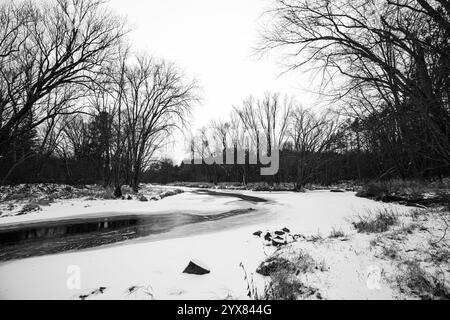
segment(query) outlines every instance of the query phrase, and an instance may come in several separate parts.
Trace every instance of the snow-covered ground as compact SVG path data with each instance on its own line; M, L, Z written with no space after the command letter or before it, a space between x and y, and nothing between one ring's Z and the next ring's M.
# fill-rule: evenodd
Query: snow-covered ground
M294 233L308 235L321 234L326 237L332 229L341 229L350 234L354 233L349 222L351 217L384 204L356 197L353 192L333 193L326 191L315 191L303 193L281 192L256 192L242 191L242 193L268 199L268 203L253 203L230 197L219 197L194 193L186 187L184 193L157 201L142 202L125 200L103 200L87 201L78 199L60 201L38 212L0 219L0 224L6 224L74 216L92 215L99 212L122 213L134 213L189 212L197 214L228 211L237 208L256 208L255 212L248 215L236 216L219 221L199 223L176 228L168 233L86 250L17 260L0 264L0 299L77 299L85 294L88 299L107 299L112 298L125 299L146 298L167 299L205 299L246 298L247 288L241 263L249 274L254 272L259 263L274 251L273 247L265 246L261 239L251 234L256 231L274 230L287 227ZM362 275L357 291L353 290L351 284L342 279L343 288L347 282L349 297L370 298L391 298L393 293L389 290L375 292L364 286L365 261L347 268ZM209 266L211 273L199 276L181 273L191 259L197 259ZM81 280L79 289L68 286L78 272ZM397 205L399 213L408 209ZM341 296L334 294L329 296L345 298L341 291ZM262 286L262 277L255 279ZM339 250L334 254L339 258ZM107 289L96 290L102 287Z
M58 200L49 206L42 206L41 210L32 212L22 215L15 215L3 216L0 220L0 225L15 223L34 222L52 219L57 220L65 218L70 218L79 216L81 219L84 215L91 216L107 213L112 215L117 214L147 214L179 212L200 214L203 213L217 213L225 210L233 210L241 207L236 199L224 197L214 197L209 195L203 194L198 195L190 192L186 192L177 195L169 197L156 201L148 201L144 202L136 200L107 200L84 198L62 200Z

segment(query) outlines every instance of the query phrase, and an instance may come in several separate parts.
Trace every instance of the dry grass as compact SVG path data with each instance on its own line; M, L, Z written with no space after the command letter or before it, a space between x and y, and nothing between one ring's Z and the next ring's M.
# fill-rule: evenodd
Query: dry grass
M37 203L31 202L29 203L24 205L18 214L19 215L21 215L36 211L40 211L41 209L41 208Z
M341 238L346 236L346 235L342 229L337 229L333 228L329 236L329 238Z
M401 227L401 229L399 231L400 233L413 234L413 233L416 229L420 228L420 225L417 223L410 223Z
M287 258L283 257L279 254L270 257L259 266L256 272L262 275L269 277L269 281L264 290L261 296L255 295L251 298L258 299L281 300L293 300L310 297L316 294L316 298L320 298L318 290L307 285L302 282L299 277L300 274L311 273L317 270L326 271L325 262L317 263L307 252L299 251ZM249 292L256 292L253 290L249 289ZM251 283L248 287L251 288Z
M378 200L382 200L385 196L391 194L388 192L390 192L386 184L385 183L377 182L378 183L373 182L363 186L361 190L356 193L356 196L360 197L371 198Z
M313 242L319 242L323 240L323 239L322 235L318 232L315 234L313 234L309 236L307 240Z
M396 245L392 245L388 246L389 245L383 245L382 248L382 254L388 258L394 260L398 258L399 258L399 249Z
M396 280L401 292L406 292L414 295L426 300L433 299L450 299L450 289L445 282L445 280L441 274L431 274L421 268L418 262L414 261L408 261L404 263L405 268L396 278Z
M409 180L393 179L393 180L370 182L363 186L360 191L357 192L357 196L370 198L381 201L393 196L400 197L404 199L415 200L424 198L426 194L434 194L434 197L441 200L446 197L450 198L450 179L445 179L442 181L432 182L434 181Z
M261 263L257 269L256 272L264 276L270 276L273 274L281 272L291 273L297 275L301 273L313 272L314 270L318 269L318 265L312 257L307 253L300 251L288 259L278 254L271 256L266 260Z
M60 184L20 184L22 185L0 187L0 201L21 201L26 199L33 200L48 199L50 202L58 199L71 199L89 197L100 199L113 199L114 195L113 188L104 188L101 186L96 185L82 186L72 186Z
M264 276L269 276L275 273L283 271L290 272L294 272L296 268L295 264L289 260L283 257L275 256L271 256L266 260L261 263L256 270L256 272Z
M382 257L393 261L395 266L394 285L409 298L414 297L422 299L450 299L450 291L448 279L450 252L448 248L447 223L446 208L438 207L432 209L422 210L414 210L410 214L401 216L398 225L388 232L378 234L371 241L371 245L380 247Z
M295 300L302 299L316 295L317 298L321 297L317 289L304 284L298 278L287 272L277 272L273 274L272 273L270 281L268 285L264 291L264 296L263 296L265 300Z
M360 232L374 233L388 231L389 227L396 224L398 220L397 214L390 209L379 209L375 211L371 211L366 215L358 217L359 221L353 222L354 227Z
M381 209L371 210L367 210L367 214L358 216L355 221L352 222L352 225L361 233L378 233L388 231L389 227L395 225L398 221L398 213L391 208L383 208Z
M440 248L440 249L433 251L430 252L431 261L436 265L438 265L438 266L444 263L448 263L450 260L450 250L446 248Z

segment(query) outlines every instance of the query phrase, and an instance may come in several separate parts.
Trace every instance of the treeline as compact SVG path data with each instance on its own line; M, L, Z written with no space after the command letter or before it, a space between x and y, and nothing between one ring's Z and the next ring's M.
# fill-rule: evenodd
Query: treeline
M180 174L180 180L233 180L246 181L265 180L269 182L292 181L299 187L309 182L328 183L343 179L368 179L413 178L424 179L441 178L450 174L450 2L445 0L407 0L379 1L351 0L278 0L266 14L271 17L268 28L264 30L260 48L261 53L276 50L286 55L285 63L290 63L290 68L300 70L315 69L321 77L320 88L331 108L322 115L303 109L290 99L280 99L279 95L269 94L260 99L249 98L236 108L228 120L211 123L197 134L191 148L204 156L216 152L209 149L210 144L222 146L222 150L230 149L243 142L249 153L259 148L260 138L269 146L278 144L281 149L279 173L274 177L258 177L257 170L244 166L217 165L213 166L182 166L173 170Z
M404 0L376 1L354 0L277 0L267 14L271 20L261 39L260 52L279 50L288 56L285 61L294 70L315 69L321 77L320 88L330 107L323 112L302 107L294 98L270 92L260 97L251 96L235 107L227 119L216 120L186 137L187 161L180 166L157 158L158 150L167 143L172 130L183 127L192 106L198 99L196 84L190 80L174 65L145 54L135 55L127 41L128 28L126 22L108 9L104 1L72 0L47 0L39 2L17 1L3 2L0 6L0 176L2 184L26 182L102 183L120 189L121 185L128 184L137 190L140 181L161 182L185 181L236 182L295 182L298 189L308 183L331 183L346 179L435 178L450 176L450 6L447 0ZM212 157L231 150L245 150L247 164L188 164L193 159ZM273 176L260 176L260 164L248 164L249 157L270 156L275 147L280 149L279 172Z
M152 163L148 170L143 174L143 182L148 182L162 184L178 182L201 182L220 183L224 182L239 183L243 185L248 183L265 182L269 184L288 183L293 183L299 191L301 187L297 182L297 164L295 159L299 156L289 151L282 151L280 154L281 162L279 171L274 177L261 176L260 171L260 166L256 165L246 165L245 184L242 173L244 169L242 165L195 165L182 163L178 165L174 164L172 160L166 159ZM355 172L361 171L364 179L377 178L371 163L371 154L360 155L359 158L362 164L358 170L355 155L347 154L348 155L329 154L327 161L323 162L311 176L303 182L303 187L311 183L327 186L343 181L356 180Z
M37 182L98 183L115 187L119 194L121 185L128 184L137 190L142 173L148 166L155 152L166 142L168 137L176 127L182 127L192 105L197 99L195 82L188 79L174 64L153 58L146 54L133 54L127 39L128 29L126 21L110 10L104 1L74 0L48 0L39 2L29 1L9 1L0 3L0 171L1 183Z
M450 156L450 2L446 0L392 0L386 1L340 0L333 1L279 0L270 11L273 23L264 33L260 50L281 50L289 55L286 61L295 69L315 67L322 76L322 89L349 125L344 138L350 142L352 152L363 152L372 156L370 162L379 177L406 177L428 178L449 174Z
M402 165L399 158L392 158L369 145L371 131L361 132L352 119L344 118L333 110L329 109L320 114L304 108L292 98L275 93L268 92L261 98L249 97L243 101L241 105L234 107L228 119L214 120L194 133L189 140L190 156L180 165L175 165L168 159L151 164L143 179L148 182L165 183L179 181L187 181L194 182L205 181L213 183L228 182L239 182L243 184L251 182L266 182L270 184L288 182L294 183L299 190L309 183L328 185L344 180L356 180L363 181L395 177L428 179L433 178L440 178L450 175L449 167L441 167L439 162L428 161L429 169L419 175L409 166L403 171L389 170ZM250 164L250 158L257 159L261 152L269 157L271 151L279 151L279 170L274 176L261 176L260 168L270 164ZM245 164L238 164L237 157L238 150L245 150ZM219 157L220 163L211 164L204 160L211 157ZM232 164L227 164L227 153L231 153Z

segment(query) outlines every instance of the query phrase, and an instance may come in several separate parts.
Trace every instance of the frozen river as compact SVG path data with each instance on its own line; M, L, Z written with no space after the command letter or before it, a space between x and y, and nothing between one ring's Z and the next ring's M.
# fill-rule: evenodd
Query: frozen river
M0 298L35 299L75 299L100 287L108 288L100 294L88 297L94 299L126 299L153 297L159 299L222 299L229 296L246 298L246 285L241 264L250 272L254 272L257 266L274 248L264 246L261 239L251 234L257 230L274 230L287 227L294 233L328 235L332 228L339 228L352 233L349 218L382 204L356 197L353 192L333 193L326 191L316 191L303 193L281 192L235 192L227 194L198 192L194 190L187 190L183 194L159 200L149 211L150 202L144 203L109 200L98 201L86 210L79 202L58 204L59 208L51 208L34 219L30 217L16 217L0 224L3 230L22 224L18 230L32 224L48 224L50 220L57 225L80 219L98 224L105 214L113 221L126 221L122 212L132 213L142 221L144 233L113 243L102 243L100 235L93 236L90 232L74 235L91 238L101 246L84 249L75 247L56 251L52 254L8 261L0 263ZM191 259L197 259L209 266L211 273L203 276L188 275L181 273ZM74 266L80 273L80 288L74 288L67 284ZM40 239L42 245L33 248L44 254L52 242ZM124 230L133 230L134 226L122 226L116 230L110 230L105 232L124 234ZM147 288L129 294L129 287ZM61 218L57 212L64 212ZM3 246L0 252L7 252Z

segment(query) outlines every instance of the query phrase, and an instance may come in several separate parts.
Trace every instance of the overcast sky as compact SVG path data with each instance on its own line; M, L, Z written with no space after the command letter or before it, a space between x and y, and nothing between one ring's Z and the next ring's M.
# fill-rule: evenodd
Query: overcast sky
M250 94L260 96L267 90L295 95L298 101L307 108L313 104L314 96L308 93L310 78L299 72L280 75L285 69L279 56L274 56L259 58L253 54L259 39L259 32L264 26L264 18L260 16L273 0L116 0L110 0L110 4L120 14L125 15L134 29L131 35L133 48L177 63L189 77L196 77L202 89L202 102L193 110L192 127L193 131L205 124L211 119L225 117L230 113L233 105L237 105ZM171 147L164 152L178 161L183 157L183 142Z

